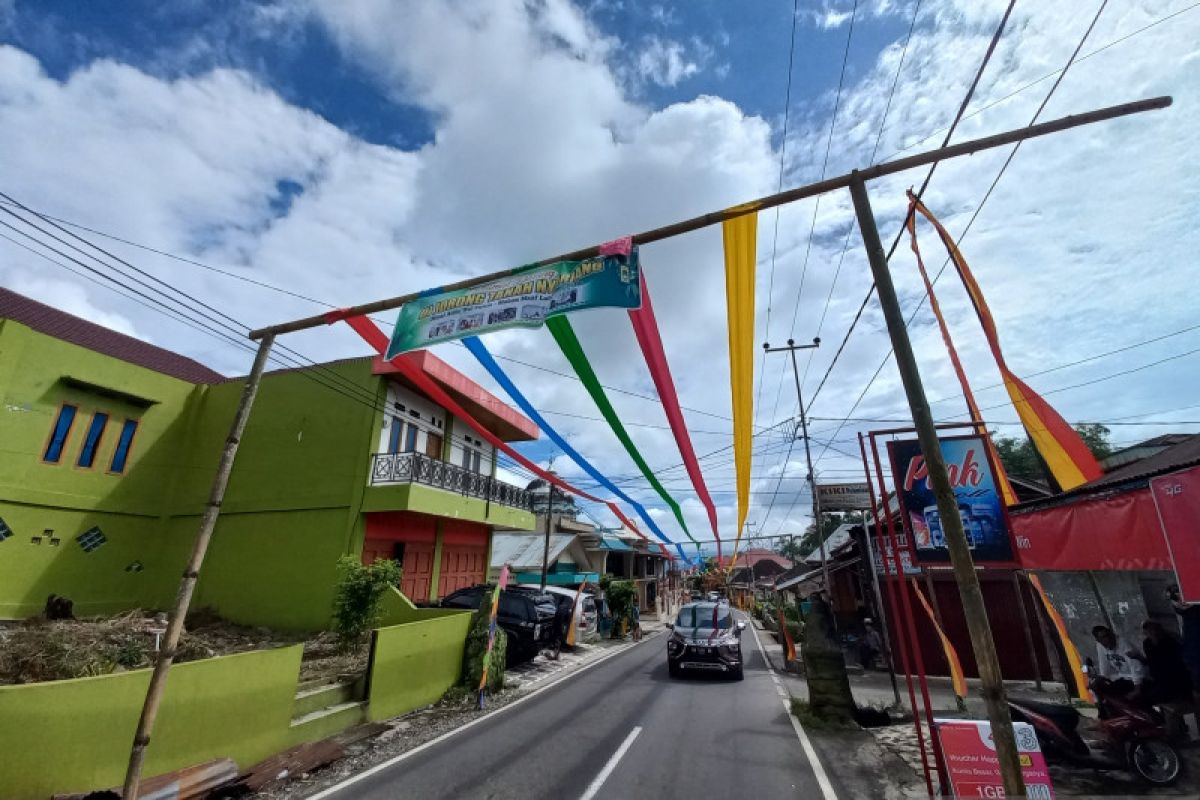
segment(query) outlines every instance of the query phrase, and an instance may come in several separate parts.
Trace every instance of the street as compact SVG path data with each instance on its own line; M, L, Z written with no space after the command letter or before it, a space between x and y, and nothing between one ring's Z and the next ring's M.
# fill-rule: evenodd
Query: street
M746 663L744 682L698 676L675 681L668 677L664 635L657 636L508 710L359 779L352 780L316 796L322 798L381 800L388 798L615 798L713 796L822 797L822 790L783 705L750 627L742 634Z

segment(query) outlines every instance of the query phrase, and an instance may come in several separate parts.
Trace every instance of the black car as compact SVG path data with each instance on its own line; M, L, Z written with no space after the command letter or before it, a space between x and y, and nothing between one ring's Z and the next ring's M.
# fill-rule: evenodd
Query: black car
M746 623L735 620L729 605L724 603L697 602L684 605L680 610L667 643L668 668L671 677L678 677L686 670L720 672L738 680L743 679L743 666L741 635Z
M532 659L542 649L550 646L553 640L556 605L553 597L538 590L514 587L501 592L497 615L497 623L508 635L507 663L511 665ZM439 605L446 608L478 609L486 596L489 603L494 586L476 585L458 590L444 598Z

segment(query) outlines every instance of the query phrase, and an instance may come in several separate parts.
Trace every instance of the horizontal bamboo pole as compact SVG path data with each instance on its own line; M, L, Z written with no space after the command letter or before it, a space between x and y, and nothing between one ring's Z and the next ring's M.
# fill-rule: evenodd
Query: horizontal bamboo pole
M856 172L864 182L917 167L1090 124L1168 107L1173 103L1169 95L1099 109L948 146L865 168ZM652 243L723 222L747 214L774 207L850 186L852 173L845 174L764 197L731 208L713 212L634 235L631 240L638 245ZM251 331L249 337L257 340L268 334L283 334L328 325L325 315L314 316ZM392 310L416 299L427 292L415 292L348 308L349 315L356 316ZM530 265L523 265L441 286L439 291L452 291L470 288L510 275ZM579 260L598 255L597 245L534 262L540 265L566 260Z

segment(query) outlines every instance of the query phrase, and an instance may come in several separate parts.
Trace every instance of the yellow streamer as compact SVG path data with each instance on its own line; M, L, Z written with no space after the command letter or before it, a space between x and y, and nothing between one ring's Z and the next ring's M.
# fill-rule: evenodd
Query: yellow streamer
M1079 652L1070 638L1064 621L1059 613L1052 603L1042 587L1039 576L1033 573L1026 573L1027 578L1037 593L1055 629L1068 662L1072 680L1075 684L1078 697L1085 699L1094 699L1088 685L1088 681L1083 671L1082 661Z
M914 579L910 579L911 586L925 611L938 636L951 673L952 688L957 697L965 699L968 690L964 672L957 651L937 621L935 613L929 603L924 594Z
M749 213L723 222L723 229L733 421L734 451L737 503L737 526L732 565L736 559L748 511L752 447L754 330L755 318L755 278L757 231L757 213Z

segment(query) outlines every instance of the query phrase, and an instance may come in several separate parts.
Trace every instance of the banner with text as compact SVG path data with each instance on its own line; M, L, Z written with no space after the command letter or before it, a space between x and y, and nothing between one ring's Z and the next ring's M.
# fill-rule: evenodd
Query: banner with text
M435 290L401 307L386 355L389 360L402 353L434 344L512 327L540 327L547 318L589 308L610 307L633 309L641 306L638 255L635 247L628 255L604 255L580 261L562 261L546 265L522 268L507 276L476 287L447 291Z
M975 562L1014 563L1014 554L1002 502L983 438L979 436L958 436L939 439L966 536ZM928 481L928 470L918 440L889 441L888 449L904 521L909 530L917 562L948 563L949 558L935 497Z
M1179 586L1181 599L1187 602L1200 603L1200 466L1186 470L1150 479L1150 485Z
M821 512L852 511L862 511L869 510L871 506L868 483L855 483L817 484L817 494Z
M1003 783L990 725L987 721L955 720L934 718L935 724L953 798L1004 798ZM1034 729L1027 723L1013 722L1020 764L1028 800L1053 800L1054 794L1050 775Z

